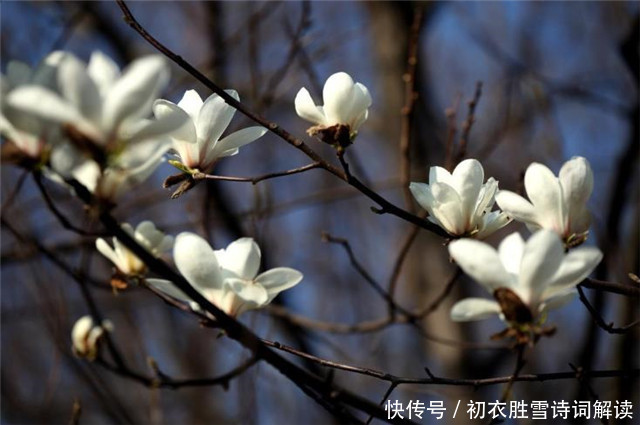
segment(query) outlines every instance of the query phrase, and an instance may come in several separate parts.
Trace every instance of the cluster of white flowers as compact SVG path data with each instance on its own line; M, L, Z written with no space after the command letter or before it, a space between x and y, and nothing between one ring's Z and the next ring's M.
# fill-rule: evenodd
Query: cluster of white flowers
M158 230L152 222L144 221L137 226L135 230L127 223L123 224L123 229L154 256L158 256L173 247L173 255L177 268L187 281L209 301L228 314L234 317L245 311L263 307L271 302L277 294L296 285L302 280L303 276L299 271L283 267L275 268L259 274L261 252L255 241L250 238L241 238L233 242L225 249L213 250L206 240L195 234L187 232L179 234L174 243L174 239ZM125 277L144 277L148 267L117 239L113 237L113 248L102 238L96 240L96 248L116 266L117 273ZM177 299L190 303L194 309L200 309L188 296L171 282L167 280L148 278L146 282L161 291Z
M157 98L169 80L169 69L163 57L154 54L134 61L123 73L111 59L99 52L93 53L87 65L70 53L54 52L34 71L20 62L11 62L1 80L0 131L18 149L31 166L45 166L59 177L76 179L101 199L108 202L150 176L170 149L177 158L172 163L188 177L196 173L207 173L220 158L238 154L239 148L260 138L267 130L256 125L222 137L236 111L215 93L204 100L193 90L188 90L177 104ZM527 169L524 182L529 200L507 190L498 190L498 182L492 177L486 179L482 165L475 159L462 160L451 173L442 167L430 167L428 184L412 182L409 188L419 205L428 212L428 220L444 229L455 240L449 244L449 253L459 266L490 292L496 299L470 298L456 303L450 314L455 321L476 320L497 314L512 327L543 323L546 311L566 303L575 293L575 286L594 269L603 256L595 247L573 248L586 240L591 217L586 205L593 189L593 175L587 159L578 156L565 163L557 177L543 164L533 163ZM222 250L213 250L207 241L191 232L180 233L174 243L148 220L133 228L125 223L122 228L155 257L172 248L176 266L185 279L209 301L231 316L268 305L279 292L297 285L304 276L297 270L280 267L259 274L261 251L251 238L241 238ZM342 71L329 76L323 88L323 106L316 105L305 87L295 97L295 110L300 117L315 124L307 131L342 151L354 141L372 103L368 89ZM96 241L96 248L115 265L117 276L143 278L148 267L115 237L112 248L103 238ZM110 325L95 326L89 316L81 318L73 328L73 349L78 355L95 359L98 341ZM526 243L517 232L501 241L498 250L481 241L514 220L522 222L534 233ZM147 279L149 285L200 310L199 306L169 280ZM227 94L239 101L238 92L228 89ZM492 211L495 203L503 210Z
M157 98L169 80L169 67L161 55L152 55L135 60L122 72L110 58L99 52L94 52L87 64L68 52L54 52L47 57L35 72L20 62L11 62L1 80L2 94L0 121L0 132L27 157L39 165L48 165L54 179L74 178L101 199L110 202L148 178L161 163L164 156L172 147L187 170L208 171L218 158L236 154L239 147L256 140L267 131L261 127L249 127L219 139L232 119L235 109L226 104L218 95L212 95L204 103L195 91L188 90L179 105ZM237 92L230 90L230 94L237 99ZM153 110L156 119L149 119Z
M429 219L440 226L453 236L464 238L449 243L449 253L459 266L490 292L496 299L471 298L458 302L451 311L451 317L457 321L478 320L497 314L512 327L519 328L526 324L535 325L544 322L548 310L562 306L576 295L575 286L591 273L602 259L602 254L597 248L585 247L564 252L586 241L591 216L586 206L593 188L593 175L588 161L581 157L575 157L564 164L557 178L545 165L537 163L530 164L525 175L525 187L531 202L516 194L505 190L497 191L497 183L491 178L483 185L482 166L475 160L467 160L460 163L452 174L438 167L431 167L429 185L412 183L410 187L418 203L429 212ZM497 251L489 245L476 239L483 239L491 233L508 224L511 219L522 222L534 233L526 243L518 233L513 233L501 242ZM495 200L503 211L490 212Z

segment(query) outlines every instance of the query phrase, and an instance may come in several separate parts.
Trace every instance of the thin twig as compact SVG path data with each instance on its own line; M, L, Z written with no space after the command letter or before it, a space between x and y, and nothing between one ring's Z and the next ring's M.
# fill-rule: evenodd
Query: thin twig
M458 266L452 276L447 283L438 297L429 305L422 311L415 315L420 318L423 318L428 316L436 310L444 300L449 295L455 284L457 280L462 274L462 269Z
M637 320L627 325L620 327L614 327L613 322L607 324L602 317L598 312L591 304L580 286L577 286L580 301L584 304L587 309L592 317L595 323L601 328L607 332L613 334L623 334L640 323L640 320Z
M456 155L455 165L464 159L467 153L467 147L470 133L472 126L475 121L475 110L476 108L482 93L482 82L478 81L476 84L476 88L472 99L468 101L468 113L466 118L462 125L462 130L460 140L459 139L458 151Z
M367 376L399 385L404 384L430 385L466 386L479 387L514 382L539 382L553 380L575 379L578 375L575 371L567 372L532 374L518 374L524 364L523 360L519 357L516 373L507 376L477 379L458 379L437 377L426 368L427 378L402 377L370 368L355 366L325 359L300 351L276 341L261 339L263 343L278 350L309 360L326 367L342 370ZM594 378L623 378L640 376L640 368L631 370L613 370L581 371L582 375Z
M25 181L29 174L29 170L25 169L18 178L14 187L6 198L6 199L0 208L0 213L5 213L7 209L11 206L17 197L23 186Z
M390 396L391 394L397 386L399 384L397 384L393 382L389 385L389 387L383 396L381 401L378 405L383 406L385 402ZM374 418L371 416L366 420L366 425L370 424L371 422Z
M640 287L632 285L605 281L589 278L588 278L581 282L579 286L582 287L602 291L610 292L618 294L636 298L640 298Z
M412 226L410 230L409 230L401 247L398 255L394 263L391 275L389 279L388 292L392 298L394 297L398 281L405 261L408 255L409 251L419 232L419 226ZM418 217L426 218L427 214L426 212L421 212Z
M210 378L178 379L170 378L163 373L151 377L135 372L114 366L99 357L94 363L116 374L149 387L156 388L164 387L174 389L185 387L220 386L227 387L230 381L239 376L259 361L256 357L251 357L246 361L229 371L219 376Z
M68 230L72 231L83 236L105 236L105 233L87 231L72 224L66 216L58 209L48 193L42 181L42 176L43 175L36 171L33 174L34 180L48 208L55 216L63 227Z
M412 316L412 313L398 305L394 300L370 274L356 258L350 244L347 239L335 237L323 231L322 240L328 242L341 245L347 254L351 263L354 268L379 295L386 300L389 305L391 310L396 311L396 310L408 316Z
M461 97L459 93L455 98L453 105L445 109L445 115L447 123L447 135L445 149L445 167L450 173L453 169L453 164L455 140L455 136L457 132L457 113Z
M344 152L339 152L337 156L345 174L347 183L354 187L378 204L381 208L371 208L374 213L381 214L391 214L401 218L422 228L427 229L438 235L450 239L450 235L445 232L442 228L421 217L399 208L365 185L358 179L350 173L349 166L344 157Z
M244 182L255 184L262 181L274 178L296 174L304 172L313 169L320 168L321 164L317 162L285 171L284 171L265 174L257 177L243 177L227 176L213 175L202 173L197 173L193 175L194 180L217 180L221 181Z

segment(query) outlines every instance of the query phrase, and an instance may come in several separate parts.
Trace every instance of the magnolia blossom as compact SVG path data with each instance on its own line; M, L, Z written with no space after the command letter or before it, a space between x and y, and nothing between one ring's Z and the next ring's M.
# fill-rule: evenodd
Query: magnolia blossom
M280 267L258 274L261 256L260 249L252 238L241 238L232 243L225 249L214 251L206 240L193 233L185 232L177 236L173 252L176 265L178 269L188 282L208 300L226 313L235 317L248 310L260 308L270 303L280 292L296 285L302 280L303 276L299 271L290 268ZM146 279L149 284L171 296L186 302L193 301L170 281L157 279Z
M72 339L72 350L76 356L86 358L91 361L96 358L98 351L98 345L105 332L114 330L111 322L107 320L103 321L102 325L95 325L92 316L86 315L77 320L72 329L71 337Z
M593 174L589 163L584 157L574 157L563 165L557 178L548 167L538 163L533 163L527 168L524 181L526 191L530 201L512 192L501 190L496 196L496 202L504 211L516 220L524 222L530 230L534 231L541 228L552 230L562 237L567 245L575 245L583 242L586 238L590 223L590 214L587 208L586 204L593 190Z
M499 211L491 211L494 204L494 196L498 188L498 182L491 177L483 185L484 173L481 163L474 159L467 159L458 164L452 173L441 167L430 167L429 184L411 182L410 189L417 202L429 213L428 220L436 224L453 236L459 237L464 236L482 239L509 223L511 219L504 213Z
M177 128L183 123L178 115L171 114L160 120L151 121L145 119L151 111L152 102L169 80L169 70L163 58L159 55L151 55L136 60L121 74L117 64L100 52L94 52L87 65L70 53L66 53L58 65L57 81L60 94L41 86L33 85L26 85L17 89L10 94L7 102L14 107L31 113L35 116L69 126L77 144L90 143L110 151L120 150L125 145L152 140Z
M182 164L190 169L206 172L220 158L237 154L240 147L252 142L266 133L266 129L259 126L248 127L228 135L220 140L220 138L232 120L236 110L225 102L223 98L213 93L204 102L195 90L188 90L177 105L169 101L161 99L154 103L153 110L156 118L160 120L173 114L183 117L184 123L177 132L172 134L173 148L179 157ZM225 91L235 99L239 100L238 92L232 90Z
M157 54L135 60L122 74L116 64L101 52L94 52L87 65L71 54L65 53L58 63L57 84L59 93L38 85L24 85L11 92L7 101L12 107L45 121L60 124L69 142L58 147L52 152L51 167L65 178L72 177L80 181L98 196L108 200L149 176L160 162L162 156L170 146L169 134L184 124L185 120L181 114L165 114L162 119L150 120L146 118L151 112L152 103L169 79L169 70L163 58Z
M300 89L295 98L296 113L302 118L317 125L308 130L310 135L321 133L324 140L331 143L325 136L329 136L339 143L342 130L346 133L349 144L357 134L359 128L368 116L368 110L372 102L368 89L361 83L354 83L353 79L346 72L338 72L328 78L323 89L324 106L317 106L306 88Z
M458 321L481 320L497 313L504 320L513 325L542 322L546 311L562 306L575 296L575 286L593 271L602 258L602 254L597 248L583 247L565 253L563 244L557 234L548 230L540 230L525 243L519 233L513 233L501 242L497 251L488 244L470 239L463 239L452 242L449 246L449 253L459 266L494 296L495 301L482 298L468 298L456 303L451 310L452 319Z
M55 78L57 66L65 53L57 51L48 55L34 71L25 63L18 61L9 61L6 74L0 76L0 132L22 152L33 159L40 159L47 143L57 141L59 134L56 127L45 121L38 119L31 114L12 107L7 102L7 95L17 88L28 84L35 85L55 90Z
M117 156L108 167L102 168L97 161L85 157L71 145L66 143L58 146L52 151L50 161L52 169L65 178L73 178L83 185L99 199L108 203L125 193L129 192L132 188L146 180L162 162L166 148L151 151L143 162L138 163L138 156L152 146L148 145L144 146L140 145L131 149L126 149Z
M132 252L115 237L113 239L113 248L102 238L96 239L96 247L98 251L112 262L116 267L118 272L127 276L134 276L143 275L146 271L146 265ZM127 223L122 224L122 228L134 238L138 243L149 251L153 256L158 256L170 249L173 244L173 238L156 229L155 225L150 221L143 221L136 227L135 232L132 226Z

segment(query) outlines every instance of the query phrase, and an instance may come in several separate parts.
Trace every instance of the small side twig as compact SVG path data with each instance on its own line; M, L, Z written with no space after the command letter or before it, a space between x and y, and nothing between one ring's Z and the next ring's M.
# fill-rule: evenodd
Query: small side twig
M478 81L476 84L476 88L472 99L468 101L468 110L467 117L462 124L461 136L459 140L457 153L455 157L454 165L464 159L467 153L467 149L470 133L472 126L475 121L475 111L482 93L482 82Z
M580 300L586 307L595 323L601 328L607 332L613 334L622 334L627 332L627 331L640 323L640 320L637 320L627 325L620 327L615 327L613 323L606 323L600 314L592 305L589 301L580 285L577 288L579 295Z
M396 310L408 316L412 316L412 313L398 305L387 291L385 291L382 287L371 275L357 259L348 240L343 238L335 237L323 231L322 238L323 241L340 245L346 252L352 266L379 295L387 301L391 310L396 311Z
M310 170L320 168L322 164L315 162L310 164L285 171L270 173L255 177L241 177L229 176L213 175L202 173L196 173L192 176L194 180L217 180L221 181L244 182L251 183L254 185L262 181L274 178L296 174L298 174Z
M640 286L624 284L612 282L605 281L589 278L588 278L581 282L579 286L595 290L610 292L618 294L636 298L640 298Z
M33 173L34 180L48 208L54 215L65 229L72 231L83 236L105 236L108 234L104 232L90 232L73 225L69 219L58 209L44 186L42 180L42 176L38 171Z

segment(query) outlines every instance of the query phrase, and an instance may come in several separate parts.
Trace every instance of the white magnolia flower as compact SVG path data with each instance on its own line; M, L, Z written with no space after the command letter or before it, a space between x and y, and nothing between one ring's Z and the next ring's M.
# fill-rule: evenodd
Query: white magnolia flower
M89 159L80 154L71 144L62 144L52 151L50 160L52 169L66 178L71 177L77 180L98 198L103 201L111 202L148 178L162 162L162 158L167 149L155 150L149 153L145 161L138 164L137 158L140 152L146 152L151 145L138 145L131 149L126 149L118 155L116 159L108 167L101 169L100 164L93 159Z
M160 120L149 120L143 119L150 114L152 103L169 80L169 69L161 55L151 55L136 60L121 74L117 64L101 52L93 52L88 65L69 53L64 54L58 66L57 80L59 93L37 85L26 85L15 90L8 96L8 103L12 106L44 119L65 125L89 140L78 140L77 143L91 143L110 152L119 151L126 145L148 141L156 142L157 137L167 134L183 124L179 116L171 114Z
M484 177L483 167L478 160L468 159L459 163L452 173L441 167L430 167L429 184L411 182L410 189L417 202L429 213L428 220L436 224L453 236L459 237L464 236L482 239L509 223L511 219L503 212L491 210L494 204L494 196L498 188L498 182L491 177L483 185Z
M556 233L546 230L539 230L525 243L519 233L513 233L501 242L497 251L488 244L470 239L463 239L452 242L449 246L449 254L465 272L472 277L494 296L495 301L482 298L467 298L455 304L451 311L452 319L458 321L481 320L497 313L505 321L512 324L541 323L544 319L544 312L563 305L575 296L575 286L592 272L602 258L602 253L595 247L582 247L565 254L564 245Z
M368 118L368 109L371 105L372 100L368 90L364 85L358 82L354 83L353 79L346 72L338 72L328 78L323 89L324 106L317 106L312 99L309 91L305 88L300 89L295 98L295 105L296 113L302 118L317 125L307 130L311 136L323 131L333 129L338 134L340 129L335 126L344 126L351 141L356 136L361 124Z
M71 337L72 339L72 349L75 355L92 360L96 358L98 351L98 345L105 332L114 330L111 322L107 320L103 321L101 326L95 325L91 316L87 315L77 320L72 329Z
M7 66L6 75L0 75L0 132L26 155L34 159L39 159L48 143L54 143L60 136L57 127L48 122L38 119L31 114L12 107L7 102L7 96L18 87L26 85L35 85L55 90L55 78L57 66L65 53L57 51L48 55L34 71L25 63L18 61L10 61Z
M214 251L206 240L193 233L185 232L177 236L173 252L176 266L185 279L208 300L226 313L235 317L248 310L260 308L270 303L280 292L296 285L302 280L303 276L299 271L290 268L280 267L258 274L261 256L259 246L250 238L241 238L232 243L225 249ZM156 279L147 279L148 283L171 296L186 302L193 302L185 293L175 287L171 281Z
M115 237L113 239L113 248L102 238L96 239L96 247L98 251L112 262L116 267L119 273L129 276L143 275L146 271L146 265L132 252ZM134 238L138 243L149 251L153 256L158 256L170 249L173 244L173 238L156 229L155 225L150 221L144 221L139 223L135 230L127 223L122 224L122 228Z
M516 220L524 222L530 230L534 231L541 228L552 230L562 237L567 245L575 245L583 242L586 238L590 223L590 214L587 208L586 204L593 190L593 174L589 163L584 157L574 157L563 165L557 178L548 167L538 163L533 163L527 168L524 181L525 188L530 201L510 191L501 190L496 196L496 201L500 208Z
M171 114L175 114L183 116L185 123L180 129L172 135L173 143L172 147L180 158L182 164L191 169L207 172L219 158L237 154L240 147L252 142L266 133L266 129L259 126L248 127L232 133L221 139L220 138L230 123L236 110L225 102L219 95L213 94L207 98L204 102L195 90L187 90L177 106L169 101L161 99L156 101L153 108L156 118L160 120ZM240 100L237 92L233 90L225 91L235 99Z

